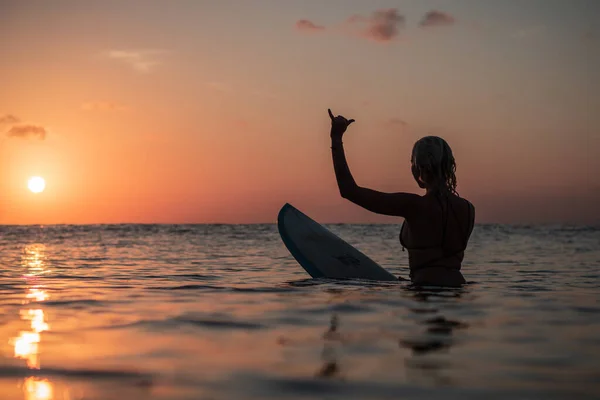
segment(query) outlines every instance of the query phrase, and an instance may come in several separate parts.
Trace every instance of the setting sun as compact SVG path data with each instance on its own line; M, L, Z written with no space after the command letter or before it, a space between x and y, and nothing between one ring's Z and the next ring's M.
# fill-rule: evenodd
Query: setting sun
M28 187L31 192L35 193L39 193L44 191L45 187L45 181L42 177L34 176L36 177L31 177L28 182Z

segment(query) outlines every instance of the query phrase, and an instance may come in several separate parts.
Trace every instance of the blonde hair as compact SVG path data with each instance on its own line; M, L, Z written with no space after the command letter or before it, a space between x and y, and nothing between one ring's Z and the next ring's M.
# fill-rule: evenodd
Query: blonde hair
M426 136L417 141L413 148L411 159L413 174L418 181L419 177L428 184L442 191L447 191L453 194L458 195L456 191L457 182L455 173L456 171L456 163L451 148L445 140L436 136Z

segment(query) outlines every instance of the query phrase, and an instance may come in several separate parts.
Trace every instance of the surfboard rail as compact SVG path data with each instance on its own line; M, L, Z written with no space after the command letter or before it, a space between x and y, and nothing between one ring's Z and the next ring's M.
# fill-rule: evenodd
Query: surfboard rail
M287 249L296 260L312 278L359 279L397 281L397 278L363 253L342 239L324 226L315 221L287 202L280 210L277 217L277 225L280 236Z

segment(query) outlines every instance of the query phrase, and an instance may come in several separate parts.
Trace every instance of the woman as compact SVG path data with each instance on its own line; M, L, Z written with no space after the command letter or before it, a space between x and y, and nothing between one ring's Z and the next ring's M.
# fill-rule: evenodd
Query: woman
M414 144L411 159L411 168L413 176L419 187L427 191L423 196L411 193L384 193L361 187L356 184L348 167L342 143L343 134L354 120L334 115L328 109L331 120L331 145L334 168L339 189L342 197L366 209L379 214L397 216L405 218L399 237L402 247L408 249L409 257L410 277L413 283L421 285L450 286L459 286L466 282L460 271L466 247L474 225L475 212L474 207L469 201L459 197L456 191L455 162L451 149L443 139L433 136L424 137Z

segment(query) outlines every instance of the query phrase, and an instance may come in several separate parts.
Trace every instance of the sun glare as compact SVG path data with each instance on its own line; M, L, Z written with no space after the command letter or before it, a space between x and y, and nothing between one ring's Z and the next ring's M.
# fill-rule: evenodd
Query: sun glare
M39 193L44 191L45 187L45 180L41 177L38 176L34 176L29 179L28 183L28 187L31 192L35 193Z

